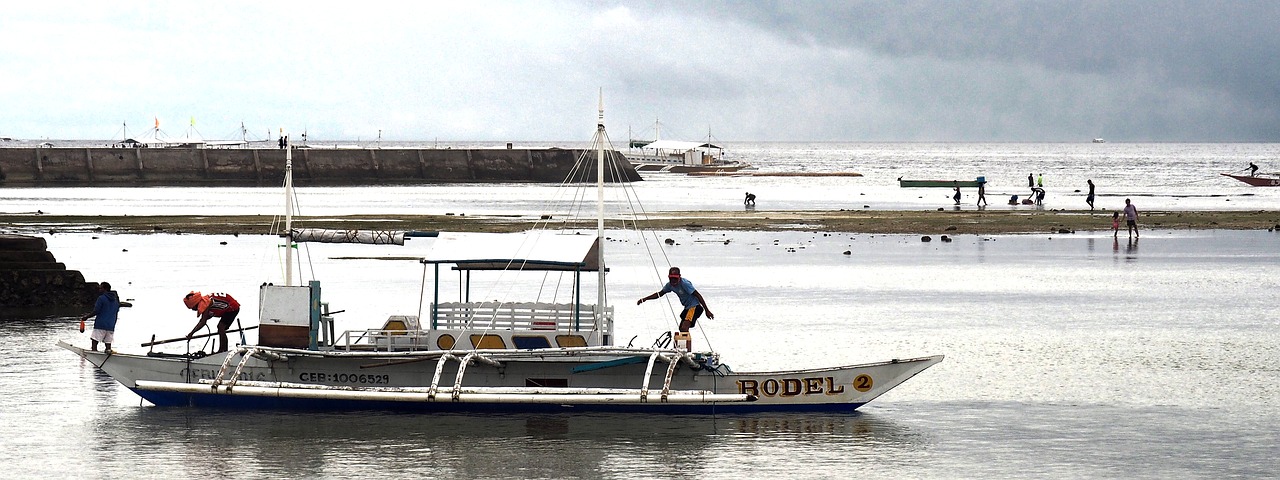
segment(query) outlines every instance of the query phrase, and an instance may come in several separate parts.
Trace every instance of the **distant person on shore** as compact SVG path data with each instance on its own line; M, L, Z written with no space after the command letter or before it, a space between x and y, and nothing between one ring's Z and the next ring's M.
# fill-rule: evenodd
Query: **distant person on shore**
M1252 162L1251 161L1249 165L1250 175L1251 177L1255 176L1257 171L1259 168L1257 165Z
M1037 205L1043 205L1043 200L1045 197L1045 189L1038 187L1032 187L1034 202Z
M960 189L957 185L955 188L954 186L954 193L953 197L955 204L956 205L960 205L962 195Z
M988 203L985 197L985 182L981 180L978 184L978 200L976 205L980 207L986 206Z
M1138 213L1135 206L1131 203L1130 199L1125 199L1125 205L1124 212L1130 237L1140 237L1137 224Z
M97 351L98 342L104 343L104 351L109 354L114 353L111 346L114 339L114 330L117 322L120 303L118 293L110 289L111 285L107 282L103 282L97 285L100 294L95 303L93 312L86 314L81 317L82 322L94 316L94 324L91 336L91 350Z
M1113 212L1112 226L1113 230L1113 238L1118 238L1118 230L1120 223L1119 216L1119 212Z
M278 139L278 143L279 149L284 149L285 147L285 138L281 135Z
M1088 188L1088 193L1086 199L1087 204L1090 206L1090 210L1093 211L1094 210L1095 190L1095 186L1091 179L1087 180Z
M746 192L744 203L745 206L754 206L756 203L756 195L749 192Z
M224 293L215 293L207 295L203 295L199 292L192 291L184 297L184 304L190 309L196 312L199 319L198 323L186 337L190 338L207 325L208 320L214 317L219 317L217 328L220 343L219 349L213 353L227 352L228 348L227 330L236 318L240 310L240 305L233 297Z
M1043 177L1043 173L1042 173L1038 175L1037 180L1037 185L1035 186L1042 188L1044 187Z
M1035 187L1034 178L1033 179L1033 174L1029 173L1028 176L1028 187L1031 188Z
M1008 204L1011 205L1018 205L1019 203L1019 196L1017 195L1012 195L1009 200Z
M668 276L669 282L659 291L637 300L637 305L641 304L648 300L653 300L669 292L675 292L684 308L680 314L679 332L688 332L690 328L695 326L698 319L704 311L709 318L714 319L714 315L706 305L705 300L690 281L682 278L679 267L670 267ZM686 350L691 350L691 339L686 344Z

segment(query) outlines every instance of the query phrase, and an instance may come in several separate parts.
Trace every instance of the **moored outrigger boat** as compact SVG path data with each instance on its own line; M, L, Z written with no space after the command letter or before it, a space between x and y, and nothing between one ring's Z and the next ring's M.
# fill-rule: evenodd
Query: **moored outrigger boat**
M61 341L59 345L81 356L148 401L159 406L211 406L253 408L388 409L439 411L629 411L671 413L716 413L770 411L853 411L943 359L940 355L836 367L759 372L734 372L714 351L689 351L682 332L665 333L650 347L615 346L614 309L607 304L604 244L604 184L597 181L596 231L591 234L538 231L516 234L432 233L431 249L420 259L424 269L422 297L428 306L416 315L390 316L380 329L337 332L329 305L322 301L319 281L293 286L291 248L286 248L286 283L260 286L257 344L208 355L90 351ZM286 232L290 240L337 241L402 244L405 236L382 232L325 234L292 229L291 161L286 163ZM510 289L514 297L535 296L535 301L474 301L494 296L482 286L533 277L555 285ZM605 135L602 106L595 138L597 178L603 178ZM456 287L458 299L443 298Z

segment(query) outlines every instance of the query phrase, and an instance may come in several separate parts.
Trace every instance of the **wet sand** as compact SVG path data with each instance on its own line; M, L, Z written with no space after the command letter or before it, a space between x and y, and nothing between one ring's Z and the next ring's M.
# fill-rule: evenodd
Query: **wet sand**
M885 211L881 210L789 211L745 210L741 211L694 211L657 214L635 223L642 228L662 230L705 230L760 231L806 230L832 232L898 234L977 234L1044 233L1109 230L1111 226L1111 212L1079 210L991 211ZM0 219L11 233L95 231L121 233L268 234L279 217L260 215L211 216L61 216L41 214L0 214ZM431 215L350 215L346 216L294 217L295 228L321 228L444 231L504 232L528 230L548 221L557 226L564 220L558 217L543 219L537 216ZM1280 230L1280 211L1150 211L1140 213L1139 227L1144 230L1179 229ZM574 226L593 228L593 220L569 222ZM621 219L607 221L607 228L623 228Z

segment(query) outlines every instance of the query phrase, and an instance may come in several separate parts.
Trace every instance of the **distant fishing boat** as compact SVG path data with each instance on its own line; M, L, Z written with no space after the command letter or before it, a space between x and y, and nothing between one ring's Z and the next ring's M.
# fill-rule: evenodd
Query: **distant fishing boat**
M1253 186L1269 187L1270 186L1280 186L1280 173L1258 174L1252 176L1246 175L1238 175L1223 173L1221 175L1232 178Z
M706 142L697 142L660 139L660 123L655 122L655 130L659 139L651 141L630 139L628 151L625 156L635 169L642 172L699 173L727 173L752 168L749 163L723 160L723 148L712 143L712 138L709 130Z
M898 178L900 187L940 187L944 188L961 187L977 187L981 184L986 184L985 176L980 176L973 180L918 180Z
M1106 143L1106 140L1102 138L1094 138L1092 141L1092 143Z
M639 148L639 151L632 150L624 155L637 171L644 172L694 173L715 172L736 172L752 166L742 162L722 160L723 150L720 146L707 142L697 142L666 140L658 140Z

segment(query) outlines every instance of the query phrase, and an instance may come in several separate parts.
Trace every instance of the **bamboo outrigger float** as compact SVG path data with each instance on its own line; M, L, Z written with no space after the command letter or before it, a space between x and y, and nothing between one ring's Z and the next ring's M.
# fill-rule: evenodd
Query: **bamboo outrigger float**
M61 346L89 361L146 400L158 406L210 406L248 408L393 409L433 411L628 411L674 413L713 413L771 411L853 411L943 359L940 355L837 367L763 372L735 372L721 362L719 353L686 351L681 332L668 332L650 347L614 346L614 310L606 302L603 181L597 181L596 232L570 235L541 232L514 234L418 233L435 237L430 252L420 259L425 271L422 297L431 303L422 314L390 316L381 329L338 332L318 281L293 286L291 248L286 248L286 284L260 286L259 343L216 354L103 353L60 342ZM472 283L487 274L515 275L522 273L566 278L568 302L472 301ZM286 154L286 235L291 239L403 244L404 236L385 232L305 233L292 230L291 154ZM595 138L597 177L602 178L606 143L602 106ZM459 273L457 301L443 298L441 269ZM594 286L596 303L586 303L584 291Z

